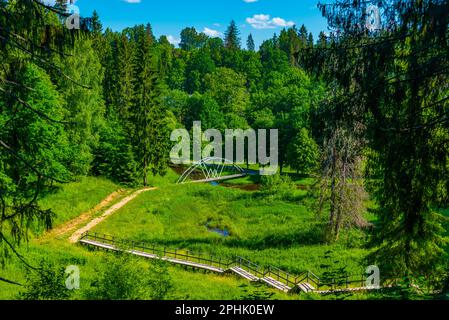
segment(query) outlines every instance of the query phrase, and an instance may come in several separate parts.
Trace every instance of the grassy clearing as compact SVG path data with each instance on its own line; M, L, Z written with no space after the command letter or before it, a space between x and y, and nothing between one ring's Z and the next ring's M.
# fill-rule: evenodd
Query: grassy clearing
M175 299L204 300L238 299L245 296L245 287L251 290L252 285L246 281L236 277L219 275L197 271L187 270L169 265L168 270L174 284L174 290L170 298ZM90 251L80 246L71 245L65 241L56 240L44 246L40 246L33 243L26 247L22 248L21 253L25 255L30 263L37 264L44 256L46 260L57 262L63 265L76 265L80 267L80 290L75 292L73 299L85 299L85 294L96 274L101 267L102 260L111 253L96 251ZM27 271L22 264L14 260L1 271L3 277L22 283L25 281L25 275ZM20 287L7 284L0 282L0 300L15 299L19 293ZM270 292L274 294L273 299L291 299L296 298L268 288L264 291ZM141 260L144 265L150 262L145 260Z
M367 251L362 248L363 234L357 231L343 234L341 241L333 246L322 245L320 235L321 225L308 205L310 201L306 188L297 189L288 200L265 196L259 192L250 192L222 186L214 187L207 184L174 186L178 176L171 170L165 178L152 178L151 184L160 187L155 191L144 193L98 226L95 231L116 235L128 239L151 241L163 246L213 253L224 258L238 255L249 258L260 265L272 265L293 273L309 270L319 273L323 255L329 249L334 250L353 272L359 274L363 270L361 261ZM175 266L169 266L169 271L174 283L173 299L189 299L193 300L210 299L238 299L255 290L260 290L244 280L232 275L224 276L183 269ZM110 253L89 250L69 244L65 239L51 239L42 244L32 239L28 245L21 245L20 252L35 266L42 258L66 265L79 265L81 270L81 290L74 295L73 299L84 299L84 291L95 277L103 258ZM56 226L92 208L120 187L106 180L95 178L84 178L77 182L62 186L42 200L42 206L52 208L58 215ZM23 283L27 271L17 259L13 258L0 272L0 276ZM287 295L263 286L264 291L273 293L273 299L328 299L333 297ZM0 299L14 299L21 288L0 282ZM258 183L250 176L229 183L242 185ZM213 228L230 231L230 236L226 238L209 230ZM296 183L306 186L312 185L309 179L298 179ZM356 298L367 298L363 294Z
M106 179L94 177L81 177L78 181L62 185L57 185L52 192L46 195L40 202L41 207L44 209L52 209L56 215L53 226L57 226L65 222L78 216L82 213L94 207L110 194L121 188L114 183Z
M133 202L119 211L109 219L95 228L96 232L115 235L129 240L146 241L171 248L177 248L210 253L225 258L240 256L250 259L254 262L263 266L273 265L291 273L299 273L308 269L319 274L322 263L322 259L326 251L333 250L354 274L360 275L364 269L361 261L368 251L362 248L364 240L362 232L354 231L344 234L339 242L331 246L321 243L322 224L306 205L307 191L298 189L288 201L274 198L266 198L261 192L247 192L232 188L218 187L203 184L199 185L165 186L156 191L143 194ZM210 231L210 228L229 231L230 236L226 237Z

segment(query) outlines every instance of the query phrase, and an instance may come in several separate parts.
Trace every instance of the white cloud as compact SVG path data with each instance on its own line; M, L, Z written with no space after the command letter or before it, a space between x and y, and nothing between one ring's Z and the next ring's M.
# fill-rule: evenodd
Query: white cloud
M254 3L259 1L257 0L243 0L244 2L249 3Z
M137 3L141 3L141 0L122 0L128 3L134 4Z
M253 28L258 29L274 29L280 27L291 27L295 25L295 22L291 21L288 21L282 18L278 17L272 18L271 20L271 16L266 14L257 14L252 17L246 19L247 23L251 25Z
M287 21L284 19L277 17L272 19L272 23L277 26L282 27L289 27L294 26L295 23L292 21Z
M167 39L169 42L171 44L176 46L179 45L179 44L181 40L171 35L169 35L168 34Z
M208 28L206 26L202 32L208 36L211 37L219 37L221 36L221 32L218 31L213 29L210 29Z

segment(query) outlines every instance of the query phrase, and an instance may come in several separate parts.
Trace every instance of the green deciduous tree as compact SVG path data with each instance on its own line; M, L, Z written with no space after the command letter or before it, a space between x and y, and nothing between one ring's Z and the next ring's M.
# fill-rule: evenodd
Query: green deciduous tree
M190 27L192 28L186 28L181 31L181 41L179 46L184 50L190 51L191 50L201 48L204 46L208 38L204 33L198 33L194 27Z
M60 74L55 75L60 92L66 101L65 108L67 111L66 119L70 124L65 127L70 140L73 145L73 152L70 156L71 162L70 170L75 174L80 175L84 175L88 174L93 159L92 150L97 146L99 137L99 131L104 118L105 109L102 95L103 69L99 59L93 48L93 40L81 35L75 42L73 49L67 49L67 56L61 59L56 57L56 63L59 67L70 79ZM72 81L79 83L84 83L83 88Z
M263 68L263 72L267 74L268 73L275 71L283 72L288 69L289 65L289 59L287 54L279 48L279 44L277 38L269 40L263 42L259 50L260 55Z
M209 48L205 48L193 51L190 55L186 69L186 79L185 88L188 93L200 92L204 92L204 85L203 81L205 76L210 73L214 71L216 67L214 61L211 56Z
M205 88L207 93L216 100L222 109L222 112L227 113L232 113L243 116L249 104L249 94L246 85L246 81L245 76L227 68L218 68L216 71L205 76Z
M95 156L91 170L93 174L103 176L119 183L133 186L136 185L139 177L138 168L139 166L135 158L133 150L127 130L126 130L118 119L109 118L107 124L104 125L99 134L99 142L94 151Z
M188 100L187 105L187 112L185 116L185 127L189 129L192 127L194 121L201 121L203 130L210 129L225 130L225 122L223 113L222 113L218 104L213 98L206 94L202 95L198 93L194 93Z
M301 128L294 138L292 142L288 147L287 152L287 162L290 167L295 170L299 173L304 174L308 174L315 169L318 163L319 157L319 149L317 144L310 134L307 128Z

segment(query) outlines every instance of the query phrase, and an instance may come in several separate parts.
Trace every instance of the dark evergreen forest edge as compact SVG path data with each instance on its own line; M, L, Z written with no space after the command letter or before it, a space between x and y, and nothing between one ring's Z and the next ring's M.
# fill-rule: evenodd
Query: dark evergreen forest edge
M0 1L0 292L1 299L187 299L191 298L234 299L289 299L293 297L209 275L190 274L164 264L98 253L102 260L97 262L94 254L74 245L36 242L45 232L89 210L115 190L123 197L136 189L149 186L165 187L164 192L145 195L132 209L125 209L97 230L128 233L120 236L215 252L231 257L234 246L214 240L203 245L189 244L180 237L152 238L131 224L136 216L146 221L149 210L164 228L194 226L198 219L217 228L227 227L243 244L246 232L271 232L264 212L276 212L276 224L283 225L261 243L279 249L252 256L254 244L234 245L240 252L269 265L271 255L291 255L278 261L290 272L322 267L324 277L337 277L349 269L360 274L360 266L378 265L382 274L402 279L397 289L373 294L362 293L355 298L396 299L437 299L447 297L449 282L448 236L449 178L449 0L418 0L372 1L382 9L382 27L372 32L365 28L367 1L347 0L318 5L333 32L314 38L305 25L282 30L256 48L252 36L242 40L236 23L232 20L223 38L211 38L189 26L182 31L179 48L170 44L166 36L155 38L151 24L134 26L117 33L103 27L99 16L82 17L80 30L68 30L64 25L64 0L51 7L38 0ZM191 131L194 121L201 121L202 129L279 129L279 173L274 176L238 180L227 190L204 185L179 191L173 186L179 174L170 164L170 132L181 127ZM64 268L70 264L88 265L88 290L74 294L66 290ZM226 213L221 218L205 212L214 209L213 200L219 208L236 203L232 210L253 212L260 229L247 229L245 218ZM188 211L197 216L184 225L174 221ZM301 227L308 238L290 234L287 225ZM235 187L258 185L252 197ZM311 245L307 257L293 247ZM224 289L219 293L213 284L220 282ZM205 282L200 291L192 281ZM160 203L160 208L142 202ZM298 262L294 256L312 261ZM163 214L175 217L164 221ZM241 230L233 221L241 221ZM187 207L196 201L198 207Z

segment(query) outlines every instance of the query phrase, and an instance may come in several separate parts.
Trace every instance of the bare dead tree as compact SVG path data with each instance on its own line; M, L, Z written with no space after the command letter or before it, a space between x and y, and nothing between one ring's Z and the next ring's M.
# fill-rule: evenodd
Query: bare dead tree
M326 237L328 241L337 241L342 228L355 227L364 228L369 226L369 224L362 215L365 210L365 201L368 197L364 187L362 171L363 157L362 155L363 141L358 138L355 131L349 129L338 125L335 128L325 140L323 145L320 172L320 208L319 213L323 212L325 204L329 204L329 217L328 219ZM356 130L362 130L359 126Z

